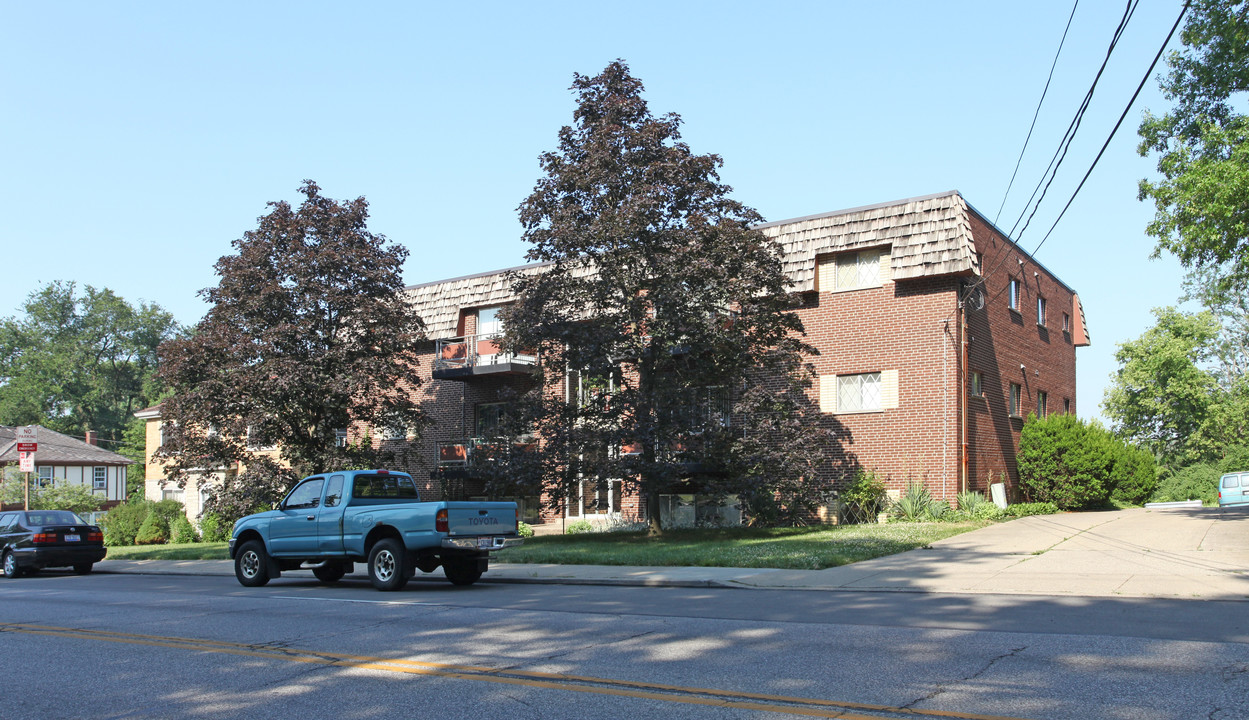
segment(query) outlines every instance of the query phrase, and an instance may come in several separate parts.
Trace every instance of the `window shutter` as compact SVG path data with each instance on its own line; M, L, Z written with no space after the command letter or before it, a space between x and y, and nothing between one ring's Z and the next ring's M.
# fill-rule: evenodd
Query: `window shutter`
M837 412L837 375L824 375L819 377L819 393L820 411L823 413L833 413Z
M816 290L822 292L830 292L837 289L835 271L836 273L836 264L833 256L821 256L817 261Z
M899 405L899 377L898 370L881 370L881 409L896 409Z
M892 280L891 265L891 252L889 247L881 249L880 261L879 278L881 284Z

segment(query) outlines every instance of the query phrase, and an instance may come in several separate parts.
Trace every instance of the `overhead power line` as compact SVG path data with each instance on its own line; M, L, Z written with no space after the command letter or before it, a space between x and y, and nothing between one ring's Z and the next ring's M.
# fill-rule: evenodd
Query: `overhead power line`
M1027 134L1006 190L1003 195L1002 201L993 222L996 226L1011 190L1032 136L1040 111L1048 92L1057 63L1063 48L1077 8L1080 0L1076 0L1070 14L1053 61L1042 93L1039 100Z

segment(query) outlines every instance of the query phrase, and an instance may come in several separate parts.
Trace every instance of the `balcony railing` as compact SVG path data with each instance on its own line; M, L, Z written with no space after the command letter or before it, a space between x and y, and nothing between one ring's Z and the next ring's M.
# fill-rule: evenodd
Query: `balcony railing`
M447 469L458 468L468 469L489 467L510 461L518 455L536 452L537 444L535 439L525 436L513 438L492 438L474 437L438 442L438 467Z
M433 369L434 377L445 378L499 372L530 372L537 361L537 353L507 353L502 350L500 334L481 334L436 341Z

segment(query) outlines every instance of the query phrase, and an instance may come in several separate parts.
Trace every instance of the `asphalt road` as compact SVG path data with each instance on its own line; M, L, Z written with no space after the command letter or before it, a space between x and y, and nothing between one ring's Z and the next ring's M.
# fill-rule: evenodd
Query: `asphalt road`
M1249 622L1244 603L1134 598L1041 598L1016 596L482 584L469 588L418 584L398 593L379 593L358 582L327 588L303 579L282 579L260 589L241 588L231 578L121 575L50 574L0 581L0 665L5 683L0 716L6 718L457 718L567 718L978 717L1047 719L1086 718L1249 718Z

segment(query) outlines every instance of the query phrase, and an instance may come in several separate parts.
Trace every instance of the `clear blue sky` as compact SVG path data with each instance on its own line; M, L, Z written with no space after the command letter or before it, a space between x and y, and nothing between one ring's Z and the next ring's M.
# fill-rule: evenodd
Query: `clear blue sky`
M366 197L371 204L371 229L409 247L404 281L413 284L521 264L525 250L515 209L539 177L537 156L555 147L558 128L571 122L573 73L593 74L620 57L644 83L652 112L681 114L684 138L697 153L719 153L735 196L772 221L956 189L990 219L996 216L1071 8L1070 2L803 2L455 3L5 2L0 32L0 231L7 263L0 289L0 315L14 315L30 292L55 279L110 288L129 301L151 300L192 324L207 310L196 291L216 284L212 266L276 199L295 201L301 180L314 179L331 198ZM1143 109L1167 109L1152 78L1092 177L1036 258L1081 294L1094 344L1078 351L1078 412L1096 418L1118 342L1135 338L1152 324L1150 308L1179 301L1181 270L1172 258L1149 261L1154 242L1143 233L1153 208L1136 200L1137 181L1153 172L1153 160L1137 156L1135 131ZM1144 0L1126 30L1050 194L1019 243L1033 251L1087 169L1180 11L1180 0ZM1028 153L998 224L1008 231L1015 223L1104 57L1124 4L1084 1L1077 12Z

